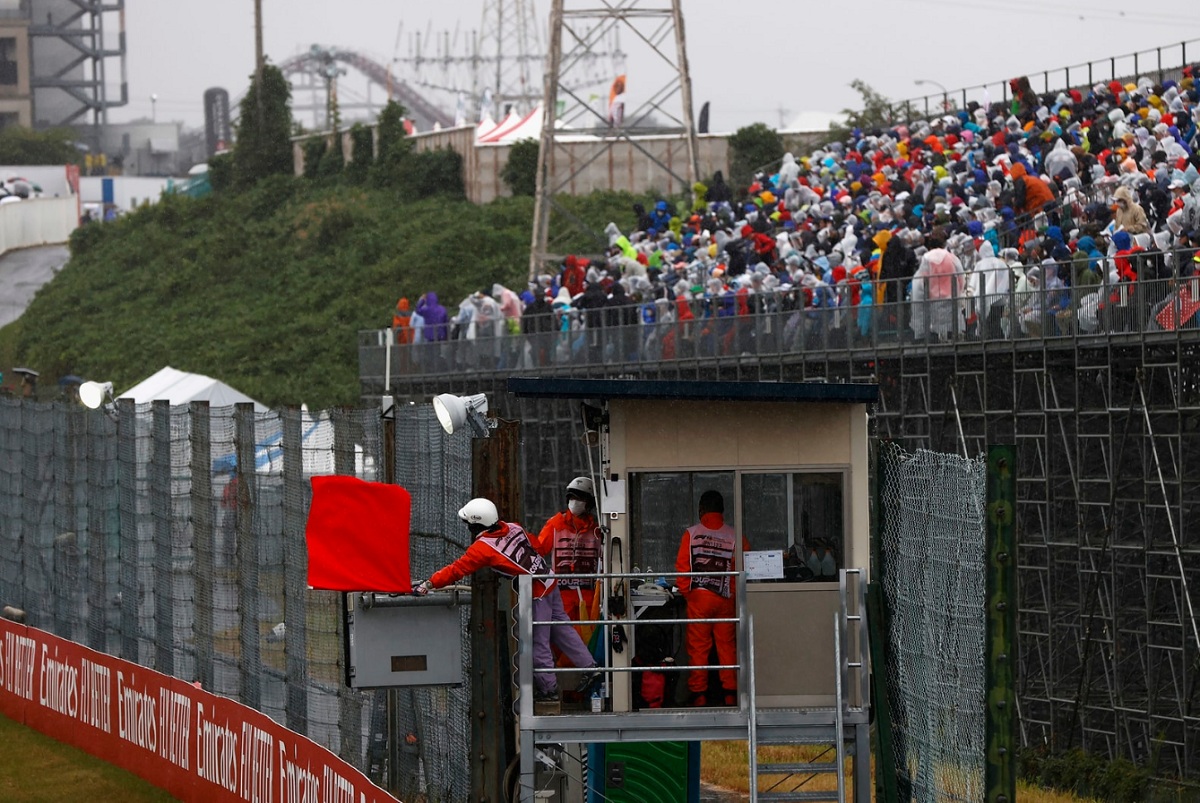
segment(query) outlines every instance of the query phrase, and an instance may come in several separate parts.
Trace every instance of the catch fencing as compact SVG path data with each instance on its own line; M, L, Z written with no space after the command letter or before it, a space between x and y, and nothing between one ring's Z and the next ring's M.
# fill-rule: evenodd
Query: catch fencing
M985 522L987 466L985 457L971 459L923 450L909 454L893 443L880 449L880 507L887 511L880 525L880 569L886 608L887 692L891 708L897 773L904 799L927 801L976 801L985 799L986 731L985 708L986 686L985 651L986 609Z
M465 801L469 795L469 672L461 687L406 691L356 691L345 686L343 606L340 594L307 589L304 532L313 475L334 473L402 484L413 494L411 571L421 577L459 555L466 544L454 513L470 495L471 475L470 439L445 437L429 407L397 407L394 430L372 409L255 411L253 404L211 408L203 401L184 406L122 400L105 410L0 398L0 604L24 610L27 624L236 699L326 747L404 799L427 793L431 801ZM388 729L402 729L400 743L389 753ZM462 638L469 639L464 610Z

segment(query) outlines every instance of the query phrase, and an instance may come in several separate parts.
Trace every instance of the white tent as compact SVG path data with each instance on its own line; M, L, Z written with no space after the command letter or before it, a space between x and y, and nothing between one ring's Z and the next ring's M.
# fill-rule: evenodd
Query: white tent
M476 140L478 141L496 130L499 124L495 120L490 117L486 117L480 121L476 128Z
M509 143L518 138L535 138L540 135L542 116L542 109L540 106L521 118L512 113L495 130L480 137L478 141L482 143Z
M165 399L172 405L183 405L195 401L207 401L213 407L230 406L238 403L249 402L254 404L256 412L266 412L269 408L221 381L204 375L181 371L167 366L133 387L120 394L119 398L130 398L139 403Z

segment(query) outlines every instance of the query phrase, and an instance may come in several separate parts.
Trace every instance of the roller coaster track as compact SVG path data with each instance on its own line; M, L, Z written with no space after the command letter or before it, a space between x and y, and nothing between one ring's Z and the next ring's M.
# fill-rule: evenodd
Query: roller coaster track
M373 59L351 50L329 48L327 52L335 61L348 65L388 92L391 98L397 100L416 115L448 128L454 124L454 119L432 103L406 83L390 76L388 68ZM287 59L279 65L282 72L288 76L304 73L319 73L325 59L311 53L304 53Z

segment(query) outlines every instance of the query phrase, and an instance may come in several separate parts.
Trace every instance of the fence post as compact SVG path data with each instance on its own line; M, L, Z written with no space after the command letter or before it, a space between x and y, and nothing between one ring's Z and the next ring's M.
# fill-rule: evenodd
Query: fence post
M285 708L287 728L302 734L308 734L308 687L310 682L307 657L307 607L306 574L307 555L304 532L304 488L302 472L303 461L300 410L290 406L281 413L283 462L284 619L286 636L284 642L287 685Z
M236 553L235 570L237 578L239 605L240 657L238 663L240 679L240 702L261 711L261 671L259 621L259 552L252 516L253 511L252 492L256 476L256 461L254 432L255 412L253 403L243 402L235 405L234 419L237 474L236 499Z
M987 561L986 690L986 733L987 759L985 773L986 802L991 803L1011 803L1016 800L1017 744L1016 678L1017 646L1016 618L1017 610L1017 572L1015 519L1016 511L1016 452L1013 446L999 445L988 447L986 536Z
M471 800L501 801L505 799L503 777L515 754L513 741L511 664L508 656L509 606L500 602L501 585L495 571L483 570L475 574L472 582L471 635L472 670L471 687ZM521 480L519 466L520 424L512 421L501 421L488 438L475 439L472 444L473 495L493 499L503 519L521 521Z
M338 722L340 748L338 752L340 757L359 767L363 759L362 744L362 696L360 692L350 687L347 673L348 643L349 634L346 620L348 608L348 595L344 592L339 595L339 617L337 626L342 640L343 648L338 655L339 674L347 680L338 693L339 708ZM349 419L345 409L331 412L334 439L333 447L334 474L352 477L355 473L355 448Z
M172 525L174 518L171 492L172 472L171 415L169 400L157 400L152 403L153 425L153 449L149 482L152 519L154 534L154 566L155 670L168 675L175 675L174 650L174 618L172 590L175 578L174 571Z
M90 647L102 652L111 652L107 639L107 615L110 605L107 570L112 519L109 514L116 491L115 482L110 481L115 470L114 452L116 440L110 428L98 426L104 417L88 412L87 429L86 472L88 486L102 490L87 505L87 567L88 581L87 604L87 642Z
M118 399L118 447L119 543L120 567L119 571L120 639L120 657L139 664L139 629L138 612L140 591L138 573L139 561L137 498L137 427L136 404L131 398Z
M214 538L210 409L207 401L195 401L190 404L189 412L191 421L191 520L194 561L193 568L194 585L193 640L195 652L195 678L206 689L212 690L214 682L213 651L213 552Z

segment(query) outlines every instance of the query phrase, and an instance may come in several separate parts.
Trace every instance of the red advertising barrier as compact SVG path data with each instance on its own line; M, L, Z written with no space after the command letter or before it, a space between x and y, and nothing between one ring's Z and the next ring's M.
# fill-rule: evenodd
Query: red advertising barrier
M253 801L257 803L396 803L396 799L328 750L246 706L202 690L190 684L41 631L0 618L0 709L6 716L133 773L184 801Z

